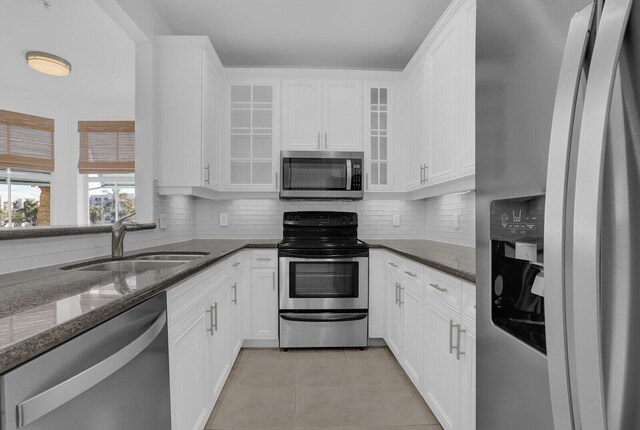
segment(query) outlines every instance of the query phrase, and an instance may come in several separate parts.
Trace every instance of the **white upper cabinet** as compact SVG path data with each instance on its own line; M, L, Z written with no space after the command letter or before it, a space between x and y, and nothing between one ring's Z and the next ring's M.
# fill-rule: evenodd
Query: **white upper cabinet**
M323 80L323 130L324 134L321 138L324 144L323 149L330 151L362 151L362 80Z
M158 141L158 182L160 187L204 187L218 189L218 163L220 152L219 92L221 65L207 37L185 36L159 36L158 41Z
M454 19L437 37L427 52L427 102L426 106L427 128L427 165L425 174L427 183L434 184L455 178L456 172L456 148L460 142L459 135L459 121L464 107L460 100L461 92L459 85L462 72L460 61L461 57L459 53L461 32L458 19Z
M279 106L278 102L279 84L277 80L248 80L232 79L227 81L225 88L226 95L225 124L225 140L224 167L225 189L231 190L264 191L276 191L278 186L277 181L279 145Z
M340 151L362 151L362 79L308 79L288 78L282 80L282 135L281 150L317 150Z
M393 170L394 138L394 116L395 86L393 81L365 81L363 85L364 89L364 126L363 130L364 136L365 168L365 191L393 191Z
M408 191L422 187L424 183L424 179L426 151L426 142L425 133L426 119L425 112L426 80L425 59L421 58L409 75L406 81L407 123L406 158L406 169L407 185Z
M283 79L282 84L282 135L281 150L321 150L322 108L322 87L321 80L309 79Z
M406 140L405 158L407 163L406 182L408 191L445 184L458 184L459 189L449 187L446 192L462 191L470 188L467 179L472 178L475 171L475 107L474 103L475 81L475 0L468 0L453 3L429 35L411 63L404 83L406 87L405 102L408 110L407 129L403 135Z

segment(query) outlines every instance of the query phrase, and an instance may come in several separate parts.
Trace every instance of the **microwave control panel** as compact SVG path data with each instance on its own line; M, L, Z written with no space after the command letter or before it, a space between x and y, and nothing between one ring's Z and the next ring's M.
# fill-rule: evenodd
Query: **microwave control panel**
M352 171L351 186L351 190L356 191L362 191L362 159L351 159Z

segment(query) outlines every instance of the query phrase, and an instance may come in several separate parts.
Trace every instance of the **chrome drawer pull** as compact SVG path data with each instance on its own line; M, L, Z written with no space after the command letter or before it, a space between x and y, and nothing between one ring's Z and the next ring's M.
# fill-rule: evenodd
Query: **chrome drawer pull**
M397 264L390 262L388 262L388 264L395 268L399 267L398 266Z
M430 283L429 285L433 288L437 289L437 290L442 292L445 293L447 292L447 289L445 288L440 287L438 284Z
M255 260L260 261L272 261L272 258L265 258L259 257Z
M408 275L413 277L416 278L417 278L417 274L415 274L409 271L404 271L404 273L408 274Z

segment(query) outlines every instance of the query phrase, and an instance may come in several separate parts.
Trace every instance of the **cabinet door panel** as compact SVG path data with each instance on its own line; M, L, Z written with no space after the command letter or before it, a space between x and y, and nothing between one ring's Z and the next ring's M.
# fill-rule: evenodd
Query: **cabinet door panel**
M394 175L393 162L395 146L394 142L395 138L395 87L394 82L380 81L364 81L364 139L363 143L366 163L365 171L366 175L366 191L392 191L393 179Z
M425 115L426 91L426 79L425 58L422 58L418 63L407 80L406 85L406 93L408 117L408 129L406 145L406 166L407 188L411 190L419 188L423 186L421 166L425 163L426 141L425 132L427 119Z
M320 80L285 79L282 83L282 149L291 150L321 150L320 146L322 93Z
M251 301L252 339L278 339L278 314L277 269L271 268L266 269L252 269L251 278Z
M403 330L403 311L402 306L398 303L400 295L399 288L396 288L396 284L400 284L396 272L392 270L386 280L388 314L388 335L387 344L399 363L403 362L403 340L404 335Z
M424 343L424 372L425 378L423 386L423 392L427 401L436 415L445 430L459 429L460 391L460 361L456 360L455 353L450 353L450 325L452 320L454 324L459 323L459 315L452 311L427 299L425 309ZM451 341L456 342L455 335Z
M464 353L461 360L462 364L461 406L461 430L476 430L476 340L475 325L467 323L464 326L465 332L461 338L461 349Z
M182 429L202 429L208 416L208 385L210 381L204 376L208 374L209 366L208 335L209 321L205 313L204 304L199 304L194 315L181 323L169 334L170 350L171 395L172 415L172 427Z
M203 162L203 186L217 190L219 189L219 162L221 151L220 139L221 133L220 127L221 123L220 114L220 97L219 79L215 72L211 62L204 58L205 69L203 75L203 85L202 116L203 120L202 124L203 144L202 152Z
M423 368L423 343L424 339L423 334L423 294L421 289L416 285L409 284L405 281L402 291L402 304L404 315L404 356L403 366L410 379L418 389L421 387Z
M216 399L222 389L223 384L230 369L231 351L231 293L228 280L225 280L222 292L212 298L211 303L214 307L213 311L214 327L213 334L210 334L209 343L211 349L212 363L210 367L211 373L211 381L209 401Z
M427 180L431 184L455 178L456 170L456 147L460 145L461 139L460 128L463 110L459 87L461 70L460 55L460 33L458 21L454 19L436 39L427 54L428 73L427 106L427 131L428 135Z
M321 145L323 149L334 151L342 150L351 151L362 151L362 80L325 80L323 84L323 128L324 134L321 138Z

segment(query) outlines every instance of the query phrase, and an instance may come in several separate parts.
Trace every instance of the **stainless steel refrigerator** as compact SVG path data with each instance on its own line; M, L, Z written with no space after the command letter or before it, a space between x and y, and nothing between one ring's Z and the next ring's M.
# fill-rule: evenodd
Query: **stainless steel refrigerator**
M478 347L477 370L477 430L495 430L627 430L640 429L640 214L640 7L631 0L609 0L593 3L577 0L477 0L476 103L477 325Z

